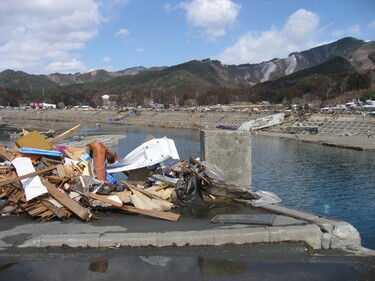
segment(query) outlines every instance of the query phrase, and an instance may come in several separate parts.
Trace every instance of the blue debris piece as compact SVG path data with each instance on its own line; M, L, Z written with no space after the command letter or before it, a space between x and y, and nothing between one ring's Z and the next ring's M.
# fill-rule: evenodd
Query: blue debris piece
M118 184L117 180L110 174L107 172L106 173L106 180L112 184Z
M233 130L237 130L237 127L231 126L222 125L219 125L215 127L221 129Z
M58 157L62 157L62 153L58 151L47 150L34 148L25 147L21 147L19 150L20 153L26 153L31 154L44 155Z

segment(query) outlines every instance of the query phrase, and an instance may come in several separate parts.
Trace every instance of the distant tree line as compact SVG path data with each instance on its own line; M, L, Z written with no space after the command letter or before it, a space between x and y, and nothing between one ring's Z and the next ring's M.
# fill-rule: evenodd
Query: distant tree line
M168 105L175 104L182 106L195 104L199 105L226 104L233 102L250 102L254 103L265 100L274 103L287 103L297 98L307 97L311 100L318 100L325 101L336 97L348 91L363 91L372 87L372 77L375 71L360 72L347 72L318 74L310 73L297 73L280 78L276 80L257 84L253 86L240 88L213 86L197 86L189 81L178 84L166 81L160 81L143 88L112 82L93 82L66 86L35 88L0 88L0 105L18 106L30 102L44 102L58 104L66 106L83 105L89 105L95 107L102 105L101 96L105 94L114 94L116 103L120 105L139 105L152 102ZM367 97L374 98L372 91ZM186 76L180 80L188 79Z

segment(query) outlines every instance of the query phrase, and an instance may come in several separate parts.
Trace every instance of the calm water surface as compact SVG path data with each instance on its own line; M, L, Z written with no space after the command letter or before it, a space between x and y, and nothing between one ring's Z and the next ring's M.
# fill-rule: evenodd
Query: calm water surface
M253 171L252 185L254 190L266 190L274 192L283 200L281 204L302 210L343 220L349 222L360 232L363 246L375 249L375 152L366 152L299 142L291 140L261 136L254 136L253 141Z

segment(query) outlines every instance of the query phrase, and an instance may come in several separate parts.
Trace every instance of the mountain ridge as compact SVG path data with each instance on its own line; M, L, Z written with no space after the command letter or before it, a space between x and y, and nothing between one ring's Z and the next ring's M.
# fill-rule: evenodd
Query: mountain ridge
M360 73L375 69L375 41L366 42L352 37L347 37L339 40L300 52L295 52L284 58L276 58L269 61L254 64L224 65L219 61L208 59L191 61L167 67L156 67L148 68L139 66L112 72L101 69L85 73L66 74L54 73L47 75L35 75L20 71L6 70L0 73L0 86L3 90L5 99L9 98L8 92L15 92L22 100L33 99L46 99L47 97L55 102L62 96L65 103L72 104L77 98L73 95L86 97L84 102L91 102L98 96L105 94L117 96L119 102L143 103L147 95L167 103L175 101L177 96L181 99L197 99L199 93L214 91L221 88L236 89L245 89L260 84L280 79L304 70L315 69L321 73L344 72L355 71ZM310 75L310 71L305 71L306 75ZM336 57L341 58L333 62ZM321 68L314 68L322 64ZM338 68L333 64L338 63Z
M232 80L241 79L248 82L250 85L263 82L281 77L306 68L312 67L325 61L335 56L351 56L350 59L362 57L362 60L366 60L366 55L368 55L368 51L375 51L375 41L366 42L352 37L347 37L331 43L319 46L300 52L294 52L289 54L287 58L276 58L268 61L252 64L228 65L222 65L220 61L207 59L200 62L211 61L223 78L228 81ZM52 82L62 86L92 82L101 82L110 80L117 77L131 75L136 75L144 71L161 71L167 68L175 68L181 65L187 65L187 62L181 64L168 67L156 67L148 68L141 66L133 67L113 72L100 69L84 73L67 74L53 73L47 75L39 74L41 75L27 74L40 77L46 77ZM368 60L364 63L359 63L354 60L354 66L359 70L372 67ZM13 70L6 70L0 73L0 86L5 87L16 87L3 82L4 72L8 72ZM22 76L25 76L26 72L14 71ZM51 85L46 82L42 82L47 86Z

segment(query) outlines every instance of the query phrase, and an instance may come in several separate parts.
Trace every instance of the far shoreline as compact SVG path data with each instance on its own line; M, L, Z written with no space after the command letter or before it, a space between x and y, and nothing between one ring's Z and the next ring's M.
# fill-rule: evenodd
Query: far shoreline
M195 112L186 110L178 111L157 111L145 110L140 114L133 116L127 116L117 121L113 121L113 118L120 115L115 111L93 111L71 110L48 110L44 111L32 110L10 110L6 109L0 111L0 115L1 123L21 129L28 127L23 127L30 119L34 124L40 121L43 123L51 121L72 123L72 126L82 123L93 123L99 125L103 123L123 125L150 126L204 130L217 129L218 124L230 127L238 127L244 122L273 114L271 113L250 114L247 112L220 112L216 111L212 112ZM366 135L311 134L304 131L297 133L290 133L283 131L282 126L275 126L266 130L257 130L252 133L265 136L276 137L305 142L315 143L323 145L365 151L375 151L375 135L366 136ZM345 122L350 122L354 120L368 124L375 133L375 116L367 116L368 119L348 114L347 117L344 113L340 118ZM312 114L309 118L339 118L333 115ZM60 128L45 128L44 123L41 129L45 130L52 129L58 131ZM37 129L37 125L32 129Z

